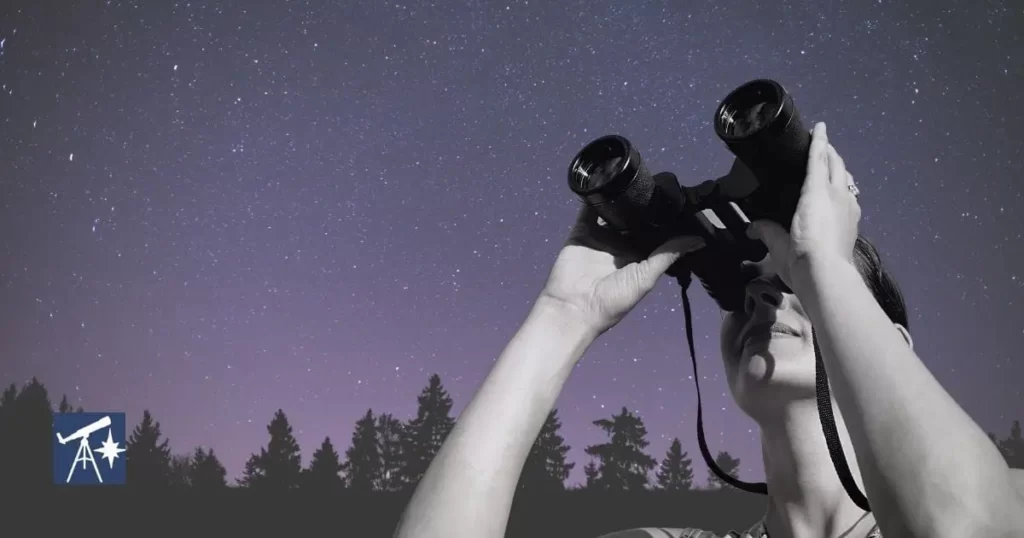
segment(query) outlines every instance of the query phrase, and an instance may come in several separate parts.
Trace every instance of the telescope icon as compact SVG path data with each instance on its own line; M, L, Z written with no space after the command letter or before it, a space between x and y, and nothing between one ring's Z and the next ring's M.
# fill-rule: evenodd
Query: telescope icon
M58 440L62 445L75 440L79 440L80 444L74 460L67 477L65 483L69 483L80 461L82 464L82 470L87 470L90 463L98 480L101 484L103 481L88 441L89 435L97 431L110 426L112 422L110 416L105 416L100 419L90 424L83 427L66 437L62 436L59 432L56 435Z
M87 438L92 433L111 425L111 420L109 416L104 416L104 417L91 424L80 429L67 437L63 437L60 433L56 433L59 443L64 444L70 441Z

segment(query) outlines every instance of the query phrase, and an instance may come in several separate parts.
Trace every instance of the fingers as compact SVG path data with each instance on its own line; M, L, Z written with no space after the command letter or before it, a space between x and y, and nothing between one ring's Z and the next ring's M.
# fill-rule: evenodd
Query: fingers
M845 167L845 162L832 145L828 146L830 177L831 186L836 189L839 196L848 197L849 203L856 208L855 212L859 217L859 202L858 198L859 192L852 175Z
M829 180L832 185L842 190L847 190L849 185L853 183L850 174L846 171L844 160L830 143L827 149L829 173Z
M637 273L636 277L639 284L644 290L650 290L655 286L659 277L663 274L678 260L686 254L694 252L704 247L705 243L702 238L693 236L683 236L671 240L658 247L648 258L636 264Z
M565 245L577 245L611 254L617 257L634 261L640 258L634 251L626 237L599 221L600 217L595 209L585 203L579 212L576 221L566 241Z
M825 123L817 123L812 132L811 140L808 159L807 172L804 185L804 189L814 189L826 186L828 182L829 170L829 160L828 147L829 147Z
M576 234L597 226L597 212L589 205L583 203L577 214L577 217L572 230L572 235L576 235Z
M603 238L613 232L604 228L599 223L599 216L596 210L590 205L583 204L578 214L575 222L570 234L570 240L581 240L598 237Z
M754 239L759 239L763 242L770 252L777 252L788 244L789 240L789 234L784 228L774 221L768 220L759 220L752 223L747 235Z

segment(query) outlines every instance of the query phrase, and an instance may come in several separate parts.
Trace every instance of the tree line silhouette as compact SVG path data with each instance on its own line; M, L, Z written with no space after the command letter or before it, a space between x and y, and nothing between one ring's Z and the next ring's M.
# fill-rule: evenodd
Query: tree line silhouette
M418 395L416 416L404 422L388 413L375 414L370 408L357 422L343 458L327 436L313 453L308 466L302 465L300 448L284 411L277 410L267 427L268 443L246 461L242 477L232 485L259 491L283 491L299 489L323 492L344 491L355 493L411 491L423 476L456 421L451 415L452 401L436 373ZM548 415L523 467L518 486L519 492L552 493L573 489L610 492L717 490L729 487L712 474L703 489L694 483L693 462L676 437L660 462L646 452L648 432L641 418L623 407L619 413L592 422L607 434L608 441L584 447L591 460L584 468L585 484L567 489L566 481L575 465L565 458L570 448L560 434L561 423L555 408ZM21 488L52 484L52 413L84 412L81 406L74 410L64 395L55 410L44 385L34 378L20 389L13 383L0 395L0 484ZM147 409L127 439L126 471L130 487L184 488L211 491L229 487L226 471L212 448L196 447L191 453L174 454L158 423ZM1024 469L1024 443L1020 422L1015 420L1006 439L988 434L1011 467ZM741 461L723 450L716 456L716 464L736 478Z

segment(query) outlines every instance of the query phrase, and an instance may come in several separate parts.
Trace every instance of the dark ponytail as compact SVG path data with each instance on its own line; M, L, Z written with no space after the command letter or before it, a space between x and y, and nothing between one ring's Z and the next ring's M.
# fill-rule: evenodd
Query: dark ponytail
M903 296L894 278L885 268L882 263L881 258L877 250L863 235L859 235L855 244L853 259L856 267L876 300L892 322L900 325L909 330L907 310Z

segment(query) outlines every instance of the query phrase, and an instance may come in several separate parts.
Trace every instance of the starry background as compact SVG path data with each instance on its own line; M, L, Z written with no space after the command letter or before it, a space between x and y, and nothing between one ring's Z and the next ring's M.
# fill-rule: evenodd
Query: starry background
M1020 89L1024 84L1024 7L1009 0L752 2L612 1L351 0L164 2L16 0L0 6L0 383L40 378L58 401L62 392L87 409L125 410L132 425L150 408L177 453L212 445L235 478L246 457L268 441L265 426L279 406L291 417L305 460L326 435L344 451L356 419L369 408L409 418L430 373L438 372L460 412L532 305L579 206L565 184L569 160L585 143L602 134L619 133L633 141L653 170L671 170L690 185L726 173L732 157L710 127L713 109L727 92L751 78L772 77L788 86L807 122L828 121L830 136L860 183L864 230L877 243L906 292L918 351L941 382L985 429L1005 436L1012 418L1024 419L1022 216L1024 210ZM620 326L593 345L557 401L575 468L571 482L582 480L583 446L605 439L590 422L626 406L642 415L650 432L650 453L660 459L675 435L694 458L699 481L707 476L695 442L695 400L677 289L667 278ZM701 289L691 287L710 446L741 457L743 479L763 479L755 425L739 412L726 392L717 343L719 313Z

